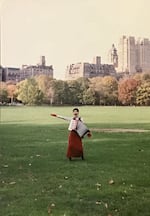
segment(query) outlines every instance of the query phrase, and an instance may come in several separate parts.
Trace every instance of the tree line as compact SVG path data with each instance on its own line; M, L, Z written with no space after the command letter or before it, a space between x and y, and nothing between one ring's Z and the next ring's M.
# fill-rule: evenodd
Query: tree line
M116 78L111 76L89 78L80 78L75 80L69 81L57 80L45 75L42 75L23 80L16 84L10 81L6 83L1 82L1 89L0 94L1 104L7 103L11 103L15 101L18 101L24 104L33 105L49 104L52 105L133 105L150 106L150 73L139 73L133 75L129 77L125 77L121 79L117 80Z

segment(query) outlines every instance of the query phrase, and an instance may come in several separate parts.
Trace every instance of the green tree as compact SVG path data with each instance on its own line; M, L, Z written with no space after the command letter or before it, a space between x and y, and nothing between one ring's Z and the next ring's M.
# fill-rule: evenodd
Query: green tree
M94 105L96 102L96 94L94 90L90 88L89 88L83 92L83 104L88 105Z
M118 84L117 80L113 77L109 76L104 76L106 77L97 77L93 78L89 81L91 81L90 87L91 86L95 92L96 104L105 105L114 105L118 103Z
M105 76L102 80L102 87L103 97L100 99L104 99L103 100L104 105L116 105L118 102L118 83L116 79L114 77L110 76Z
M0 101L3 105L3 103L7 103L8 101L8 93L6 89L1 89L0 92Z
M65 104L69 104L69 87L67 82L66 81L58 80L54 80L52 85L53 93L54 104L60 105Z
M103 95L104 91L103 93L102 82L103 78L101 77L93 77L95 78L91 78L90 81L90 88L93 89L94 93L95 91L95 104L100 105L98 104L103 104L101 103L102 101Z
M142 81L146 81L150 80L150 73L145 73L147 72L143 73L142 72L141 78L142 76Z
M32 105L37 105L42 103L43 99L43 94L41 90L40 90L36 81L34 78L30 78L25 80L17 84L17 89L18 89L17 94L17 96L18 94L17 99L21 101L25 104Z
M36 77L35 78L38 84L39 88L42 92L44 96L43 101L44 103L48 104L52 104L53 102L53 96L54 94L52 86L53 86L53 80L50 76L44 75L40 75Z
M80 85L78 81L76 80L71 80L73 81L68 81L68 103L72 105L79 105L80 103L81 98Z
M68 100L69 104L74 105L80 105L85 104L85 99L84 94L85 96L87 89L88 91L90 81L86 78L78 78L78 79L70 81L68 81Z
M137 105L146 105L146 106L150 105L150 80L148 81L146 83L146 81L141 84L138 88L136 94L136 101Z
M82 105L83 104L85 104L84 97L84 93L85 95L89 87L89 79L87 78L82 77L84 78L78 78L76 81L77 93L77 97L79 101L78 103Z
M0 82L0 102L3 103L7 103L8 101L8 94L7 87L6 83L2 82Z

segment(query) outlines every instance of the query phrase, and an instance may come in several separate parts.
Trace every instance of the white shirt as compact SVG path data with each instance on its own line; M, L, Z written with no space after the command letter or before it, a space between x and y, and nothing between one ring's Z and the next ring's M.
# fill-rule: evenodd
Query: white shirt
M80 118L82 120L81 118L77 117L76 118L72 117L73 118L69 117L66 117L58 115L57 116L57 117L65 120L70 121L70 123L68 129L70 131L75 130L77 126L77 124Z

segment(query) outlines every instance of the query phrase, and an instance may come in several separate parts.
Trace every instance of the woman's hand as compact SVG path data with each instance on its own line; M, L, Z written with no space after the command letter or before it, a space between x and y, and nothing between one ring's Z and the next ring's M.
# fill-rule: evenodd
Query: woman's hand
M51 113L50 115L54 117L57 117L57 114Z
M92 136L91 131L90 133L89 131L87 135L90 139Z

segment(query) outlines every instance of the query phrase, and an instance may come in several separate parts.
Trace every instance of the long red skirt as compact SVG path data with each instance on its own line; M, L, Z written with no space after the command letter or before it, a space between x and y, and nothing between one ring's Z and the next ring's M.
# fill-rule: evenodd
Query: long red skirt
M82 141L81 139L75 131L72 131L69 133L68 142L67 156L68 158L73 157L82 157L83 155L83 150Z

